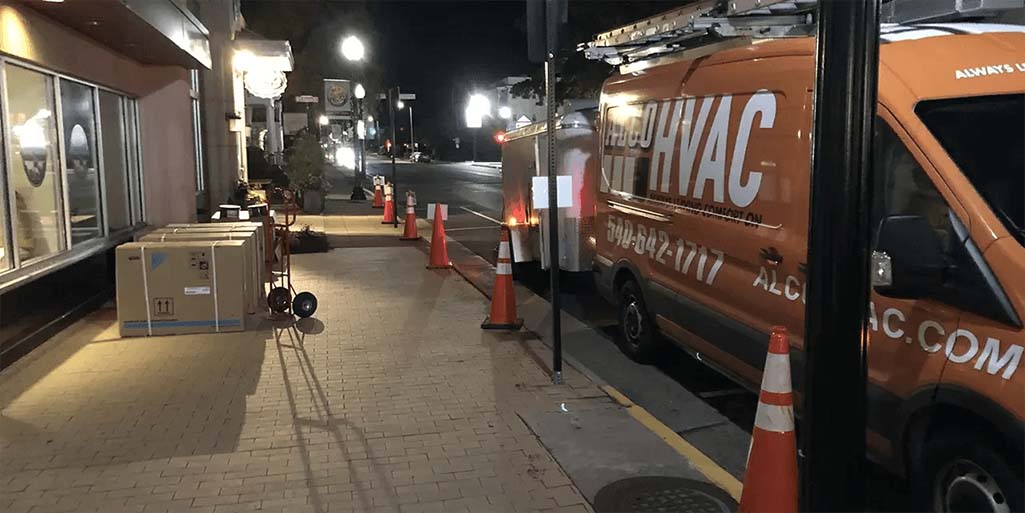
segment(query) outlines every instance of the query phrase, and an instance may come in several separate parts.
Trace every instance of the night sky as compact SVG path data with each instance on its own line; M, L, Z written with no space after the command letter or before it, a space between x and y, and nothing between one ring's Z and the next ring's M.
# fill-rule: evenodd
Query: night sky
M525 25L525 2L521 0L505 1L355 0L243 0L243 12L250 30L271 39L286 39L291 42L296 61L296 70L290 74L286 99L298 94L322 95L320 84L322 78L355 78L367 85L368 93L373 95L395 86L418 95L413 103L416 140L426 139L435 144L450 141L453 136L467 136L463 126L462 111L469 94L509 75L527 75L540 72L541 65L528 62ZM638 1L570 0L570 20L563 54L580 62L584 59L571 48L596 33L672 7L680 2ZM341 39L348 34L357 34L367 47L367 62L357 68L340 57L339 46ZM396 124L402 129L408 126L408 113L402 111ZM598 83L611 68L598 72Z
M386 85L399 85L403 92L413 92L418 95L414 108L414 122L428 135L461 120L462 105L474 87L483 87L505 76L530 73L532 65L527 61L525 36L522 29L525 8L523 2L374 2L369 9L377 31L374 36L375 56L382 64L382 82Z

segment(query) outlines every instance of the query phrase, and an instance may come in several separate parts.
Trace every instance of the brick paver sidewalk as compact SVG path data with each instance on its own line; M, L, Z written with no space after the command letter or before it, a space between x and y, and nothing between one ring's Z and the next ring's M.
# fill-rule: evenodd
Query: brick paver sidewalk
M423 251L412 247L335 249L329 253L295 257L296 287L315 292L321 301L316 320L302 322L303 340L290 331L277 332L269 326L235 334L118 339L113 309L100 310L0 376L0 512L141 512L183 511L396 512L587 511L586 502L518 416L518 412L557 408L560 402L601 394L586 378L570 371L567 386L554 386L528 349L527 336L485 332L478 327L488 306L484 298L454 272L426 271Z

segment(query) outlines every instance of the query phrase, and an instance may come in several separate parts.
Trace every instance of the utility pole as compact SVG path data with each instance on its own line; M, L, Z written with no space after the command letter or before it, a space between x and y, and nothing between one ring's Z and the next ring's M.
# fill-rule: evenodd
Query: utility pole
M876 111L880 0L834 0L819 2L817 74L815 96L814 144L808 253L807 300L805 315L805 345L804 414L801 420L801 454L800 511L832 512L864 511L865 489L867 346L870 331L866 325L870 288L870 212L873 180L872 159L873 123Z
M546 40L545 89L547 122L546 126L547 144L549 239L549 261L552 316L553 356L553 380L555 384L562 384L561 323L561 303L559 281L560 258L559 253L559 218L557 182L558 172L556 154L556 112L555 108L556 84L555 56L558 49L559 2L555 0L546 0Z

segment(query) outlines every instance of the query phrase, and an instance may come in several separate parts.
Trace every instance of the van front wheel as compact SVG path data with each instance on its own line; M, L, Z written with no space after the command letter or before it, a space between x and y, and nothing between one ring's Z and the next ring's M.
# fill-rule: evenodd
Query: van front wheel
M915 484L920 505L936 512L982 512L1005 513L1025 511L1022 477L1003 456L982 438L969 435L963 432L950 430L935 434L923 448L923 456Z
M650 361L657 349L657 337L654 324L648 310L639 286L635 281L629 280L620 287L618 294L618 317L620 328L620 335L619 345L622 351L635 361L645 363Z

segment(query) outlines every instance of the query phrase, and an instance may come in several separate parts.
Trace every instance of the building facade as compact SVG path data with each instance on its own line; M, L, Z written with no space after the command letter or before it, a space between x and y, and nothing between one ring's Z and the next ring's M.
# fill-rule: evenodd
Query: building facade
M195 221L203 143L196 121L199 86L195 71L212 67L210 32L185 3L168 0L112 0L89 2L0 1L0 298L0 369L17 359L82 312L110 298L113 285L112 249L146 226Z

